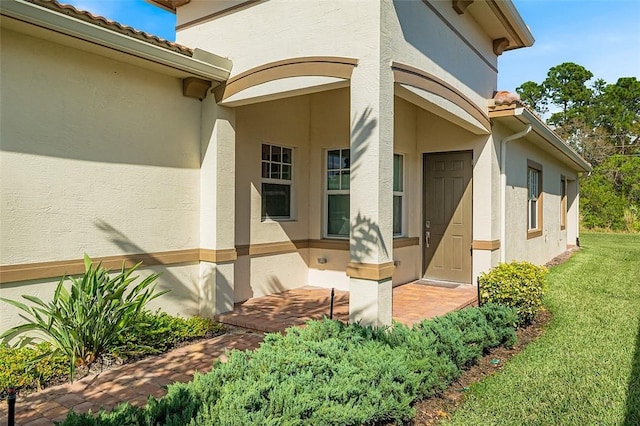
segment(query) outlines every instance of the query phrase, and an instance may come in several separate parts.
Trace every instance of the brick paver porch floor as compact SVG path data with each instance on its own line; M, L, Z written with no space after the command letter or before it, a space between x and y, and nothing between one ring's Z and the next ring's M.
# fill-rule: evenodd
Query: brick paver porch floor
M216 319L224 323L266 332L277 332L294 325L300 325L310 319L320 319L324 316L329 316L331 289L312 287L303 287L271 295L251 299L236 304L233 312L217 316ZM469 285L443 286L433 282L416 282L393 287L393 301L392 314L395 321L411 326L422 319L435 317L471 305L477 305L477 288ZM336 290L334 302L334 318L348 322L349 300L349 292Z
M63 420L70 408L80 413L91 410L95 413L101 407L108 410L123 402L127 401L135 405L144 405L149 395L159 397L166 394L165 385L178 381L190 381L195 371L205 372L211 369L213 362L223 355L227 349L255 349L263 339L262 333L241 329L232 329L230 333L166 353L89 376L70 384L55 386L27 396L19 395L16 406L16 425L21 426L51 425L54 420ZM302 288L274 295L253 299L236 305L234 312L220 316L219 320L230 324L261 331L280 331L289 326L299 325L312 318L321 318L329 313L330 289ZM394 320L410 325L423 319L439 315L477 303L475 287L467 286L449 288L413 283L393 288L393 316ZM335 291L334 318L346 321L348 317L348 292ZM7 417L7 403L3 400L0 404L0 424L4 424Z

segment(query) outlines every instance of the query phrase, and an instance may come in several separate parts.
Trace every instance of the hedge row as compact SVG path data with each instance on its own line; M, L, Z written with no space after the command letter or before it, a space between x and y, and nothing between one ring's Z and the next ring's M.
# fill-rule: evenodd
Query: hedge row
M208 374L197 374L191 383L170 385L167 396L160 399L150 397L145 409L124 404L109 412L101 411L95 419L90 413L81 415L71 412L63 425L252 425L357 425L391 421L408 421L413 415L412 403L442 390L458 377L464 367L472 364L493 346L514 344L517 317L514 309L491 304L478 308L469 308L418 324L411 329L399 324L389 329L373 328L327 320L308 322L306 328L290 328L285 335L275 334L267 335L263 344L255 351L232 351L225 364L218 363Z

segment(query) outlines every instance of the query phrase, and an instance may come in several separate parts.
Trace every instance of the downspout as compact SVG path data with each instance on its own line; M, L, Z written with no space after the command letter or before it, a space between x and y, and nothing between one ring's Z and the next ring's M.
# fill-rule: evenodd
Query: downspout
M506 137L501 142L500 170L501 172L501 198L500 202L501 206L500 241L500 262L503 263L506 261L506 153L507 143L525 136L532 130L532 125L528 124L526 128L522 131Z

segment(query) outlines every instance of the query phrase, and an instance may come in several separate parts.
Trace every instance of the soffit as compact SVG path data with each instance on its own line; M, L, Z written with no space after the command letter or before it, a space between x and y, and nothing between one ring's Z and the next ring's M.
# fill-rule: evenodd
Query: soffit
M467 5L462 9L464 14L468 14L476 21L491 38L495 43L505 38L509 43L502 47L502 50L509 50L532 46L534 42L533 36L517 10L511 0L473 0L459 1L453 0L454 5L463 4Z

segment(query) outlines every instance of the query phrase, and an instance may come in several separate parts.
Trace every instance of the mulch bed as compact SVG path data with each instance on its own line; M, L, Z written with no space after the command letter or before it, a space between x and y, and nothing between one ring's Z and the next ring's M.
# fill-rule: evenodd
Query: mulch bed
M526 346L542 334L551 320L552 316L548 310L542 310L530 324L517 330L517 343L511 348L500 347L493 350L487 355L480 359L477 364L464 371L459 379L453 383L442 393L414 404L416 414L410 425L418 426L437 425L443 420L449 418L451 413L463 403L465 395L471 384L476 383L484 378L501 370L506 362L523 350ZM580 247L573 247L548 262L545 266L550 268L564 263L578 251ZM497 364L492 363L493 360L498 360Z

